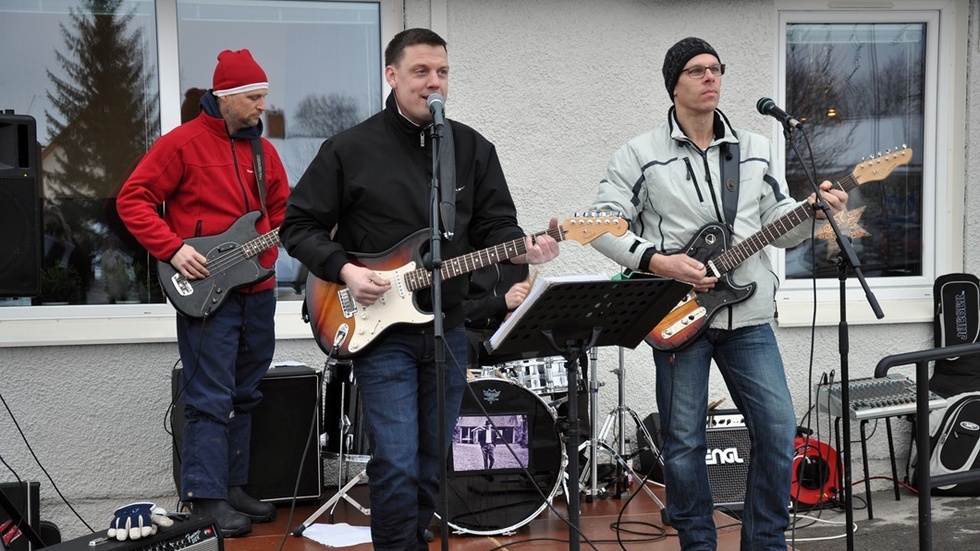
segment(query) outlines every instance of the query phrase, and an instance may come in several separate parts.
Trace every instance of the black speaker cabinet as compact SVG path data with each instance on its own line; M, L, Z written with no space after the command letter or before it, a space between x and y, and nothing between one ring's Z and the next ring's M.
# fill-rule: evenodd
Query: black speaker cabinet
M319 402L320 372L307 366L297 365L272 366L258 387L263 395L262 401L252 413L252 434L250 452L249 480L245 489L252 497L269 502L289 502L293 497L301 461L302 471L296 496L297 500L319 499L322 489L322 467L319 441ZM172 377L172 389L175 402L173 415L174 451L173 473L176 486L180 488L180 453L183 437L183 417L184 405L179 394L181 369L174 369Z
M717 410L706 418L706 434L708 449L705 457L714 505L734 510L740 510L744 504L745 487L750 456L750 440L742 415L736 410ZM648 474L652 480L663 482L662 463L659 457L662 441L658 412L653 412L644 420L644 424L654 440L657 450L643 449L640 454L640 474ZM639 432L637 441L642 445L646 445L644 436Z
M40 185L36 133L36 123L33 117L13 114L6 110L0 114L0 237L0 292L0 296L16 297L25 296L37 296L40 292L40 269L42 253L42 230L40 200Z

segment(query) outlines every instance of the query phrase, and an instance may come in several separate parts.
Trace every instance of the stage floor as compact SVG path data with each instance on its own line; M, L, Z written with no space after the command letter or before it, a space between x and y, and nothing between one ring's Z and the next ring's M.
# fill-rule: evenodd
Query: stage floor
M675 531L662 525L659 506L641 488L633 500L628 497L584 500L580 505L580 549L591 549L590 540L597 548L618 548L617 538L621 539L626 548L648 551L670 551L679 549ZM490 535L450 534L448 548L455 551L488 551L492 549L524 549L532 539L535 551L569 550L569 526L563 519L567 518L567 508L563 495L554 498L554 510L546 509L511 535ZM297 506L290 520L290 508L285 505L280 506L276 520L271 523L253 525L253 533L246 538L225 539L225 551L279 551L282 544L282 551L322 551L327 547L306 537L284 536L294 528L301 525L320 507L315 502ZM740 521L717 511L714 517L718 528L718 551L738 551ZM359 526L368 526L370 519L353 506L342 499L335 507L333 521ZM351 490L351 497L364 506L368 505L366 485L359 485ZM436 537L430 544L430 551L442 550L438 524L432 524ZM344 548L353 551L369 551L374 548L370 543ZM652 485L655 494L663 501L663 487ZM329 516L325 514L310 524L329 522ZM327 487L324 502L334 495L335 489ZM616 525L622 527L617 534Z

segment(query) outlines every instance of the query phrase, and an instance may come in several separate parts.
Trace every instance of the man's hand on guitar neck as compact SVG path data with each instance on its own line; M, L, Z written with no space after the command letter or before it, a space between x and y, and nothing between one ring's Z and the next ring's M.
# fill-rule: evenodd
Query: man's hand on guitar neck
M718 277L708 276L706 268L702 262L683 253L667 255L656 252L650 260L649 271L654 274L693 285L696 292L706 292L711 290L717 281Z
M365 306L371 306L385 293L391 288L391 282L381 277L372 269L347 262L340 271L340 277L350 290L355 301Z
M170 260L170 264L181 274L188 280L199 279L204 278L210 275L207 266L207 258L196 251L194 247L185 243L178 250Z
M831 212L832 216L846 209L846 205L848 198L847 192L839 188L834 188L832 183L828 179L820 184L821 195ZM812 206L816 201L816 196L812 192L806 201ZM815 215L821 219L825 219L826 215L822 210L818 210Z
M525 245L527 252L523 255L512 258L512 263L525 263L533 265L547 263L559 255L559 249L558 242L552 237L546 233L537 236L533 238L530 236L525 237ZM559 227L557 218L552 218L548 227L552 229Z

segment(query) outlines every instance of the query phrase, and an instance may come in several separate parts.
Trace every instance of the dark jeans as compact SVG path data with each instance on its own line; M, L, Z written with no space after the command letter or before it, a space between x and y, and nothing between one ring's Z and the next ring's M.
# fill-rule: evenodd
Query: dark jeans
M439 416L436 366L433 355L434 342L433 333L396 329L383 336L375 346L353 360L353 367L360 395L363 415L369 438L371 455L367 468L371 513L371 532L375 551L424 551L429 548L423 536L439 501L440 455L448 452L466 381L467 346L464 331L460 328L446 331L446 440L439 443Z
M773 332L769 325L759 325L730 331L711 329L687 347L673 354L655 351L658 408L665 435L663 453L668 517L678 533L682 551L716 550L716 527L712 516L713 504L706 467L706 424L709 374L712 358L718 366L736 405L744 417L751 441L741 532L741 550L786 551L785 532L789 523L789 505L796 420L783 365Z
M177 314L177 335L182 367L182 398L185 404L180 491L182 500L205 499L226 499L228 486L246 485L248 479L251 421L250 412L259 404L261 397L258 386L270 366L274 354L275 342L274 314L277 302L272 290L254 294L233 293L221 307L205 319L193 319Z

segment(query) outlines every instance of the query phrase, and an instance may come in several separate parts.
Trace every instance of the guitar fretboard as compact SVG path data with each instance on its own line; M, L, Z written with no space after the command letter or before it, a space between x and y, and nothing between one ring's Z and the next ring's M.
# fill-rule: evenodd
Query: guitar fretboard
M278 244L279 242L279 228L276 229L255 238L243 244L240 248L243 258L251 258Z
M445 280L527 253L524 237L454 258L444 263L440 271L441 278ZM405 281L409 291L416 291L432 286L431 272L424 269L417 269L405 274ZM564 231L560 226L532 234L531 238L546 234L561 242L564 238Z
M727 273L734 269L747 259L775 240L816 215L815 211L808 203L804 203L718 256L711 262L720 273ZM911 151L904 148L881 158L873 159L858 166L855 171L833 184L833 188L848 192L864 182L883 179L897 166L908 163L911 158ZM864 181L859 181L857 171L864 175Z

